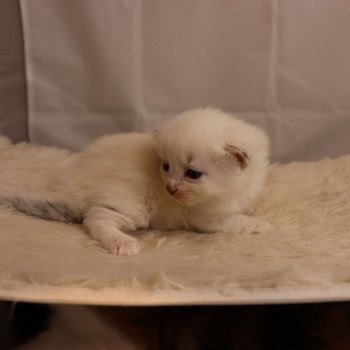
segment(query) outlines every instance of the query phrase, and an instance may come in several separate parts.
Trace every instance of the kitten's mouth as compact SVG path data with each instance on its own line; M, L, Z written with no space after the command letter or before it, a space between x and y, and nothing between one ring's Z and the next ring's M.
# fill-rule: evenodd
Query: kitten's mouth
M174 198L179 199L188 199L189 197L183 194L180 194L176 193L172 195Z
M168 190L169 195L175 199L176 201L181 202L185 202L191 199L191 195L190 195L189 191L182 191L178 190L172 193L171 194Z

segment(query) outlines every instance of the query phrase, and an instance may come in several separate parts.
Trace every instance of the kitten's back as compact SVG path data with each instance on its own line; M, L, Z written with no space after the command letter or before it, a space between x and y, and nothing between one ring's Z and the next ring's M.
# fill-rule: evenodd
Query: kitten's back
M122 198L139 196L141 198L148 191L150 186L159 181L159 168L160 160L155 148L155 143L151 136L147 134L133 133L106 136L97 141L81 153L75 165L71 180L73 186L72 191L82 192L85 198L98 198L103 194L111 197Z

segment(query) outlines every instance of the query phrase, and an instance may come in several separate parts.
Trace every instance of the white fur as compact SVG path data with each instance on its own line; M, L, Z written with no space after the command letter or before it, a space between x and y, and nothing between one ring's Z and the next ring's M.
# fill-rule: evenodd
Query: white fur
M262 188L266 174L268 162L268 140L265 134L259 129L218 110L208 109L199 109L184 113L165 123L154 135L133 133L108 136L100 139L77 156L56 150L57 156L64 157L63 167L59 167L51 158L43 169L39 169L40 175L35 181L32 176L29 190L43 191L47 190L77 207L84 213L84 223L92 237L101 242L110 253L125 255L136 255L140 249L137 239L126 232L144 228L151 228L163 230L192 229L204 232L222 231L232 233L269 232L273 227L261 219L244 214ZM203 176L196 181L183 176L188 168L203 171ZM34 155L30 164L26 163L19 170L30 168L41 163ZM247 164L242 164L242 159L230 150L235 150L248 155ZM172 196L165 188L170 184L176 186L177 194ZM166 173L161 166L164 161L170 163L170 170ZM22 179L17 184L21 190L28 190ZM13 169L7 169L9 179ZM15 146L20 153L21 146Z
M251 235L229 234L200 234L189 231L166 232L155 230L140 231L131 234L138 237L142 248L141 254L133 258L117 257L107 254L96 241L90 239L81 225L70 225L42 220L12 212L0 207L0 297L5 300L19 300L61 303L75 303L109 305L163 305L186 304L237 304L348 300L350 293L350 254L349 233L350 211L350 155L336 159L326 159L315 162L296 162L286 165L274 165L269 167L269 175L261 195L254 206L257 214L272 223L276 228L276 233Z

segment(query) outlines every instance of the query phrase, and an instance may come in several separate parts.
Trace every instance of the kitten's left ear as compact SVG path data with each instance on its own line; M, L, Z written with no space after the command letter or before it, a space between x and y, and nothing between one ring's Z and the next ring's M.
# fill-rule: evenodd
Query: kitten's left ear
M250 158L247 153L242 147L229 144L225 144L224 149L229 155L231 159L233 157L238 166L243 170L244 169L248 166L250 162Z

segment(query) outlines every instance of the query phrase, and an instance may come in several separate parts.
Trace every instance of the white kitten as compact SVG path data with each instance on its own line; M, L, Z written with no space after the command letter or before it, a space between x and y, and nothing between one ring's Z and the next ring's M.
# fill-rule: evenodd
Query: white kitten
M93 237L102 243L109 252L114 254L131 255L138 254L140 248L137 240L125 232L145 228L152 228L162 230L189 229L205 232L221 231L232 233L268 232L273 230L272 226L261 219L244 214L263 186L268 164L268 140L265 134L259 129L218 110L208 109L199 109L184 113L165 123L153 135L133 133L108 136L100 139L74 158L61 180L63 182L51 185L52 198L50 210L57 205L63 212L63 221L76 222L76 213L70 214L70 208L76 208L83 215L83 223ZM48 202L46 198L36 205L37 211ZM12 200L11 205L21 211L31 214L29 210L14 205ZM5 200L11 202L8 195ZM64 197L66 204L61 204ZM44 217L36 212L34 215ZM41 210L47 214L47 209Z

